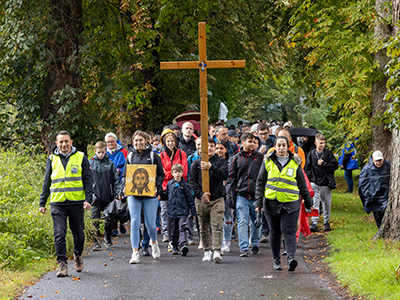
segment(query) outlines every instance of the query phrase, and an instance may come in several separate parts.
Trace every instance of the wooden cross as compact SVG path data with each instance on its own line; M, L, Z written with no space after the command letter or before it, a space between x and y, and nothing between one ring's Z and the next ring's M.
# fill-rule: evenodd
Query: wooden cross
M199 69L200 77L200 90L201 130L201 139L202 151L201 160L207 162L209 161L208 150L208 118L207 95L207 68L241 68L245 67L245 60L207 61L206 50L206 23L201 21L198 25L199 29L199 61L188 61L166 62L161 62L160 69ZM204 193L210 193L209 184L209 170L202 170L202 188Z

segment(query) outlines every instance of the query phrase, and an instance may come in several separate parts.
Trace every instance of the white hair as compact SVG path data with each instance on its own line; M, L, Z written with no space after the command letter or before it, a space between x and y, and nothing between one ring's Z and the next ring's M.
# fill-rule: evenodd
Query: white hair
M112 138L116 141L118 140L117 136L113 133L111 131L109 134L108 132L105 136L105 141L107 141L107 139L111 137Z

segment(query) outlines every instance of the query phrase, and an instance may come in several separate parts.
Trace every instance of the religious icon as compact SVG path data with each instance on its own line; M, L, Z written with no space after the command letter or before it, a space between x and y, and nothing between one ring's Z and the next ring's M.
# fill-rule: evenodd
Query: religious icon
M144 165L128 164L126 174L126 184L125 191L126 195L139 196L153 196L155 193L156 169L156 165Z

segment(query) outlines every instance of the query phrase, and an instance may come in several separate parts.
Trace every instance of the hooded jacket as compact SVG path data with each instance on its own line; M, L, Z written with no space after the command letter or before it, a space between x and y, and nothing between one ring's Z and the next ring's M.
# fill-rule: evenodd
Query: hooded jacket
M229 159L228 168L228 178L226 182L226 192L227 198L233 196L236 189L236 194L242 196L254 202L255 198L255 190L256 182L259 172L260 168L263 163L263 156L260 152L256 151L251 151L245 152L242 147L239 152Z
M185 152L180 149L176 149L177 143L177 139L175 135L171 129L166 129L162 132L161 139L161 143L166 150L161 153L160 156L165 175L164 180L162 186L163 190L166 190L168 182L173 179L171 171L172 166L176 164L181 164L183 168L183 178L187 181L188 166L187 157ZM172 154L171 150L165 146L165 139L167 134L171 133L175 140L175 145L173 156L171 159Z
M298 211L301 203L300 198L296 201L288 202L280 202L276 199L265 199L264 196L266 185L268 178L268 174L266 169L265 164L261 167L257 178L256 187L256 193L255 198L256 200L255 207L263 207L266 212L275 215L281 213L282 209L286 210L288 214ZM287 163L291 160L294 160L298 166L296 171L296 175L297 187L299 188L300 194L304 198L305 207L308 209L312 207L313 203L308 191L307 186L301 166L301 159L299 155L291 153L292 152L288 151L289 159ZM286 167L281 165L276 154L276 151L274 151L264 156L265 163L270 160L276 165L281 172L284 167Z
M144 149L141 153L137 150L133 146L128 148L128 149L132 155L128 155L124 168L124 172L122 176L121 183L121 194L125 187L126 175L126 168L127 164L152 164L152 154L153 156L153 162L156 166L156 182L157 196L162 196L162 185L164 178L164 173L160 157L152 151L151 145L147 145L146 149ZM135 196L142 198L149 198L146 196Z
M103 202L110 202L117 197L120 193L120 187L119 176L116 168L113 162L109 160L107 152L104 157L101 159L99 159L96 154L89 162L91 167L93 178L93 200Z
M178 139L178 148L185 152L188 157L196 151L195 138L192 136L187 142L184 138L182 134Z
M385 160L380 168L377 168L373 162L372 158L371 156L367 165L365 165L360 174L358 192L364 207L364 211L368 213L375 211L385 211L388 201L389 195L390 168L390 162Z
M81 166L82 170L82 180L85 192L85 200L79 201L71 201L67 199L62 202L52 202L51 205L82 205L84 201L92 204L93 186L93 182L92 173L90 169L90 165L86 156L84 155ZM51 178L52 170L52 162L50 157L47 159L44 180L42 188L42 192L40 196L39 206L44 208L50 195ZM52 154L60 157L62 163L65 170L68 163L70 157L78 152L76 148L72 145L71 152L67 155L61 154L59 148L55 147Z
M195 207L194 198L192 194L188 183L183 179L178 183L174 178L168 182L166 189L164 193L164 198L168 200L168 216L171 218L176 218L187 217L190 213L192 216L196 216L196 211Z

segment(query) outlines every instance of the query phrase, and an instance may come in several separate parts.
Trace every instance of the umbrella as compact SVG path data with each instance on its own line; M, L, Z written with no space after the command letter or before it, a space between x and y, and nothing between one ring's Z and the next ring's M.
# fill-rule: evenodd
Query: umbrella
M174 118L173 123L174 124L175 124L182 121L194 121L192 120L199 122L201 119L201 115L200 111L196 110L191 110L187 111L184 111ZM180 127L182 126L178 124Z
M237 126L239 121L242 121L244 123L249 123L249 121L239 118L235 118L227 120L226 124L227 126L234 125L236 128Z
M312 137L321 132L318 131L318 130L310 128L302 127L292 127L294 128L289 128L289 133L293 136L307 136Z
M195 120L181 120L183 121L179 121L176 123L181 129L183 125L186 122L191 122L193 124L194 128L194 130L202 131L201 130L201 123Z

